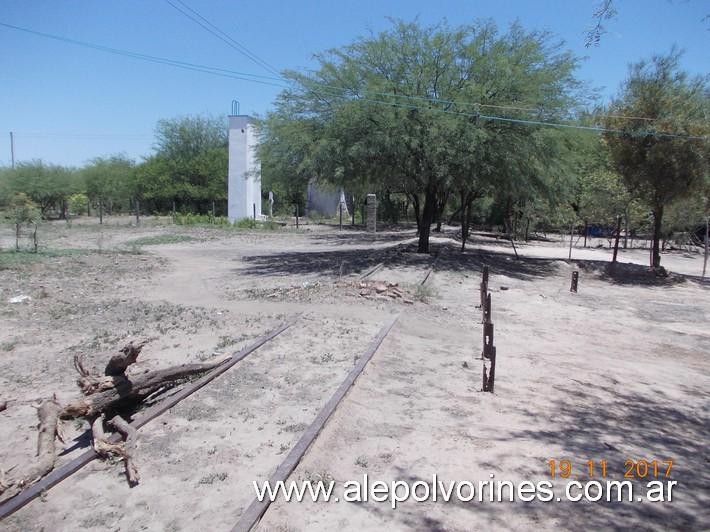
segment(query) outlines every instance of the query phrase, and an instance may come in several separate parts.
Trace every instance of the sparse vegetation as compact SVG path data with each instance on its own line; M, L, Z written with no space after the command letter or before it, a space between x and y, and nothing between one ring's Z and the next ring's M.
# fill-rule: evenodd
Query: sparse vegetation
M26 251L14 251L0 250L0 270L7 269L14 269L38 262L42 262L59 257L79 256L93 253L89 250L77 249L41 249L36 252Z
M422 302L427 303L436 295L436 291L429 285L424 285L418 284L415 289L414 298L418 301Z
M198 481L198 485L210 485L217 481L221 482L225 480L229 477L228 473L224 472L218 473L212 473L204 476Z
M189 235L179 234L160 234L156 235L143 237L128 241L125 245L132 246L142 246L153 245L172 244L191 241L195 241L195 237Z

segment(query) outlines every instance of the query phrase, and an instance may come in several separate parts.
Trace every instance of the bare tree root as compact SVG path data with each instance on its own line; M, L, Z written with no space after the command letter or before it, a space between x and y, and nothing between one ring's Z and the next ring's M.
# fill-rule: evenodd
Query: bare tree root
M104 375L110 376L123 375L131 364L135 363L139 354L147 341L140 341L135 344L131 341L122 348L119 353L111 357L105 369Z
M11 497L18 493L28 485L38 480L53 470L56 459L55 437L57 433L61 408L55 397L43 402L38 409L38 415L39 419L37 460L24 471L5 479L5 475L0 473L0 495L3 500Z
M123 419L118 416L112 419L110 423L115 426L116 422L122 429L126 430L127 438L127 442L111 443L103 428L105 414L98 415L92 424L93 447L97 454L103 457L115 456L125 461L127 477L131 485L137 484L140 478L134 459L133 454L135 447L135 430L126 423Z
M124 445L126 455L124 459L127 477L130 484L134 485L138 483L140 479L140 475L136 464L135 459L137 432L126 420L119 416L114 416L109 422L118 432L122 434L125 440Z

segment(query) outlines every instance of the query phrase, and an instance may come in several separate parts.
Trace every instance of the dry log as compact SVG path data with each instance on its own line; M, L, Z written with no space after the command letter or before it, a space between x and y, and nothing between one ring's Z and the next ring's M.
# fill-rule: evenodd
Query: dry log
M135 362L146 342L144 341L140 341L135 344L131 341L122 348L119 353L111 357L105 369L104 374L110 376L123 375L128 367Z
M44 401L38 409L39 424L38 433L38 445L37 458L32 465L22 472L7 479L0 473L0 494L3 500L11 497L18 493L26 486L41 478L53 470L56 458L55 439L57 432L61 407L55 398Z
M150 395L162 387L170 388L191 377L210 371L226 361L222 360L216 363L206 364L186 364L160 370L134 375L123 375L110 377L111 381L105 381L107 388L90 394L67 405L63 408L60 414L62 418L93 417L108 410L122 406L128 403L138 401Z

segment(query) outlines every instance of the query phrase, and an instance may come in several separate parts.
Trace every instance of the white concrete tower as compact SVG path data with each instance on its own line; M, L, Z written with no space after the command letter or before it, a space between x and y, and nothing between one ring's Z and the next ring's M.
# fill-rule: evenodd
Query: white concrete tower
M256 155L257 138L255 125L248 115L229 115L229 154L228 177L228 218L232 221L253 216L255 206L257 219L262 218L261 205L261 167Z

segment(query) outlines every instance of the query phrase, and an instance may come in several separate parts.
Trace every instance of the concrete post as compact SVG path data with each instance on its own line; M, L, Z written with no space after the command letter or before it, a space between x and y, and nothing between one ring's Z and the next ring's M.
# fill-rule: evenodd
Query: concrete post
M377 201L375 194L368 194L367 197L366 223L367 223L366 227L368 232L376 232Z

